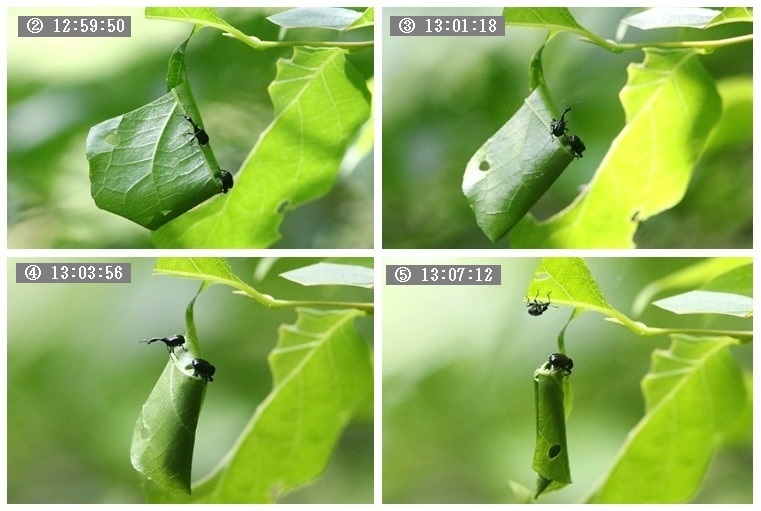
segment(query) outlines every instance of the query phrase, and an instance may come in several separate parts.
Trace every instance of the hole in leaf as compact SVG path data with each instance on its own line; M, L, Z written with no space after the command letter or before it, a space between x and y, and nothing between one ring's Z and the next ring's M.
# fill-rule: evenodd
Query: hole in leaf
M117 133L112 133L108 135L104 138L105 142L113 146L117 146L119 144L120 138Z
M480 163L479 168L479 170L483 171L487 171L490 169L490 165L488 161L484 160Z
M556 445L551 446L548 452L548 455L550 459L554 459L556 457L561 453L562 449L560 445L554 444Z

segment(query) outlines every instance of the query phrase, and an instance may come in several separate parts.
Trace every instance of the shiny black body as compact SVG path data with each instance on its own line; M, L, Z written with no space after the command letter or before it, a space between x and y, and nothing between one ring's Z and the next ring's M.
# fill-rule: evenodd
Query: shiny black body
M548 308L551 304L550 299L550 292L548 295L548 302L542 302L537 300L538 292L533 301L529 300L526 296L527 302L528 313L533 316L541 316Z
M147 344L150 344L154 342L163 342L167 346L167 350L172 354L174 353L174 348L184 346L185 342L185 339L183 335L173 335L168 337L162 338L153 338L147 341Z
M572 359L563 354L558 353L554 353L549 356L548 361L551 367L561 369L565 371L569 374L571 374L571 370L573 367L573 363Z
M233 188L233 177L231 173L227 171L220 169L220 174L222 181L222 193L226 194L229 189Z
M550 124L551 130L551 134L557 137L564 135L567 131L566 124L564 117L567 112L572 109L569 107L564 111L559 120L553 118Z
M194 376L199 376L205 379L210 382L214 380L212 377L215 373L215 366L203 359L197 358L191 361L191 364L194 370Z
M186 115L182 116L189 122L190 122L193 127L193 133L188 133L189 135L193 135L198 141L200 145L205 145L209 142L209 138L206 132L199 126L194 122L192 118Z
M582 154L586 149L585 145L579 137L575 135L570 135L567 139L576 158L583 158Z

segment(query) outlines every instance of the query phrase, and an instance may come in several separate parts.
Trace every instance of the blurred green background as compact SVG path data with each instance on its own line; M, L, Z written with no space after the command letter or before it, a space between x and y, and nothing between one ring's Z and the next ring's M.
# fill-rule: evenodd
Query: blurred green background
M136 344L141 340L185 332L185 308L198 290L199 281L152 275L154 259L132 259L132 274L132 284L8 284L8 319L7 494L9 503L142 503L139 476L130 463L130 439L142 405L166 364L167 352L163 345ZM209 385L198 425L193 466L193 481L207 474L229 450L258 405L272 388L266 357L276 343L278 325L296 323L295 309L269 310L240 295L234 295L231 288L219 285L202 293L195 305L196 324L204 356L216 366L217 372ZM316 483L285 496L284 502L356 503L373 501L373 418L358 417L345 431L325 473ZM229 261L237 275L261 291L283 299L350 300L372 302L372 290L335 286L303 287L278 276L282 272L318 262L314 259L289 258L263 261L235 259ZM372 344L374 323L370 316L356 322L361 335ZM253 275L258 264L273 265L261 280ZM371 266L371 259L336 261ZM15 263L23 260L10 259L7 275L15 275Z
M190 35L190 24L145 18L143 8L83 9L12 9L8 11L7 101L8 123L8 247L13 248L151 248L150 232L125 219L97 208L90 195L89 169L85 154L85 142L89 127L148 103L165 94L168 59L172 51ZM234 174L274 115L266 88L276 75L275 61L292 55L291 48L258 52L209 28L196 33L189 43L186 56L190 82L219 165ZM372 247L373 234L373 172L372 153L340 175L330 195L287 214L281 227L283 237L277 248ZM17 38L17 17L21 15L127 15L133 17L131 38ZM221 17L244 32L268 40L277 40L279 27L264 18L285 9L217 9ZM333 31L299 32L301 39L372 39L372 27L340 35ZM373 50L368 48L348 56L367 79L373 75Z
M493 245L479 228L461 189L464 170L472 154L516 112L529 93L528 68L530 59L545 40L546 30L506 27L506 37L392 37L384 29L383 48L383 247L388 248L482 248L509 247L509 235ZM738 98L745 98L730 126L727 144L702 156L684 200L674 208L643 223L634 240L640 248L723 247L752 247L752 91L752 45L746 42L699 57L714 79L739 76L748 82ZM627 81L626 65L643 61L641 50L614 54L564 32L551 41L543 51L544 74L557 106L572 106L567 118L572 132L581 136L587 148L583 158L573 162L531 211L542 220L565 208L589 181L625 122L618 94ZM749 22L702 31L693 29L643 31L629 28L625 42L718 39L752 32ZM605 38L614 39L620 19L634 12L627 8L575 9L570 10L581 25ZM383 10L385 24L391 15L502 15L499 8L461 9L425 9L387 8Z
M533 371L557 350L557 336L572 311L569 307L549 308L540 318L528 315L524 295L540 259L515 258L421 259L415 259L414 264L501 264L502 286L383 286L383 503L508 503L516 501L508 483L513 480L533 490L537 476L531 467L535 438ZM565 335L567 354L575 361L571 379L573 406L567 426L572 485L541 497L539 503L579 503L607 471L630 429L641 419L644 409L639 383L649 369L651 350L670 346L667 336L642 338L594 313L586 313L572 322ZM751 503L753 498L752 418L749 409L746 416L737 417L737 432L712 460L707 478L695 501L706 503ZM621 258L589 258L585 259L607 302L629 316L634 297L646 284L693 263L695 259ZM751 319L709 316L677 316L650 305L639 320L650 326L751 329ZM750 379L752 368L752 346L743 344L731 351ZM409 260L388 259L383 264L410 264Z

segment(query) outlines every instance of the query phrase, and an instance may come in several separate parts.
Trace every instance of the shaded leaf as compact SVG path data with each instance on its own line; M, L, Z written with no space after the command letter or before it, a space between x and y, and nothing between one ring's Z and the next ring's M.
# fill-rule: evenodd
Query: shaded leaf
M143 407L135 427L132 441L131 454L132 465L144 478L169 492L181 492L189 494L191 490L191 470L196 428L206 386L206 381L190 377L178 369L174 362L169 361Z
M235 187L225 196L201 206L162 227L153 234L154 243L161 247L205 247L246 248L267 247L280 238L278 230L282 217L281 207L285 204L292 208L322 196L332 188L342 157L357 131L369 116L369 94L361 76L346 59L344 50L296 47L292 59L279 59L277 76L269 89L275 108L275 118L262 135L236 176Z
M305 286L326 285L342 285L372 288L374 281L374 269L368 267L353 265L330 263L319 263L286 272L279 275L282 277Z
M199 122L200 116L195 110L184 111L184 107L191 103L189 90L185 83L152 103L92 127L88 133L86 151L90 166L91 193L98 207L129 219L149 229L155 229L220 192L221 182L218 165L209 145L201 147L190 134L192 127L182 116L187 115Z
M192 360L200 357L193 316L196 295L189 304L186 311L186 350L177 348L169 360L148 398L143 405L134 430L131 448L131 460L133 467L143 476L148 499L154 499L156 495L163 495L167 492L191 494L191 470L196 428L206 389L207 380L193 376Z
M296 28L305 27L322 28L342 31L346 30L362 17L362 12L355 11L350 9L330 7L300 7L278 13L266 18L279 26L286 28Z
M745 265L732 269L713 278L701 286L701 289L708 291L719 291L743 295L753 297L753 265L750 263Z
M492 241L497 241L509 231L529 210L546 191L573 159L571 151L563 146L559 140L551 134L550 124L552 119L559 117L552 106L547 87L539 86L534 90L514 116L479 148L467 164L461 188L475 214L478 225Z
M684 195L696 162L711 130L719 118L721 105L714 83L691 50L668 51L647 49L644 64L630 64L628 83L620 94L626 114L627 124L615 140L590 183L571 205L548 220L540 223L529 214L511 232L511 243L514 248L579 248L633 248L632 239L639 223L679 203Z
M646 414L630 433L611 470L604 482L590 501L601 503L669 503L684 502L691 498L699 488L711 459L726 432L730 431L736 419L743 409L746 397L742 376L728 349L739 341L728 337L710 337L701 338L674 334L669 350L657 350L653 352L651 369L641 383L646 404Z
M741 295L712 291L695 290L659 300L652 304L676 314L721 314L742 317L750 317L753 312L753 298Z
M535 451L532 466L533 470L538 474L537 488L535 494L535 498L546 492L558 490L571 483L570 469L566 433L566 392L568 388L567 375L563 369L550 369L548 364L544 363L534 373L535 404L536 416L536 436Z

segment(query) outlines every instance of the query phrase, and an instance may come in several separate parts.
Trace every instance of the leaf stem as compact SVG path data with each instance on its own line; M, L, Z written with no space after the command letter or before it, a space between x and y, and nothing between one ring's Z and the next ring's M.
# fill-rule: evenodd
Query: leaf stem
M275 48L302 46L317 47L340 48L351 50L373 47L374 41L345 42L335 41L265 41L253 36L247 36L240 34L226 32L222 35L229 37L233 37L253 48L260 51Z
M288 307L313 306L328 307L353 308L367 312L372 314L374 310L374 303L354 302L328 301L292 300L276 299L270 295L262 293L258 291L244 282L210 278L206 277L207 280L211 280L228 285L237 289L239 294L243 294L252 298L259 303L267 307L277 309Z
M581 304L585 310L595 311L607 316L609 321L622 325L638 335L650 337L652 336L678 333L699 335L726 336L734 337L739 339L744 343L751 342L753 335L753 331L733 330L719 330L687 328L670 328L650 327L640 322L634 321L615 309L591 306L588 304ZM568 305L579 307L579 303L568 303ZM554 302L559 304L564 302L560 301Z
M618 53L629 50L634 50L648 48L672 49L677 48L693 48L704 52L731 45L752 41L754 35L750 34L720 40L698 41L675 41L653 42L625 43L617 43L613 41L602 39L598 37L591 37L590 34L585 34L584 39L588 42L598 45L613 52Z

